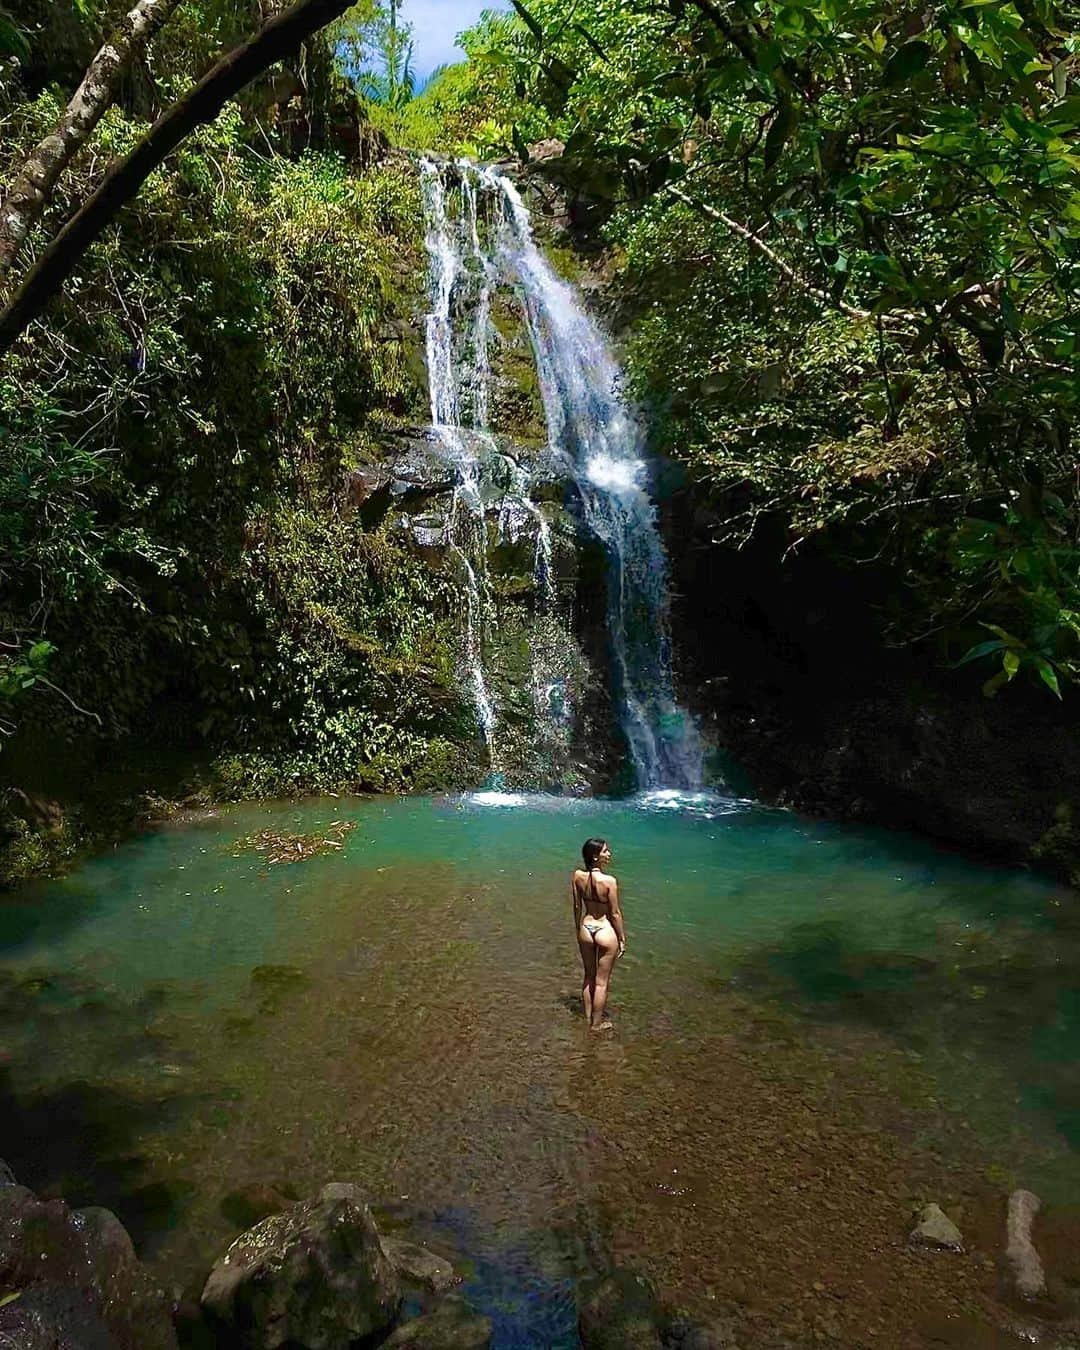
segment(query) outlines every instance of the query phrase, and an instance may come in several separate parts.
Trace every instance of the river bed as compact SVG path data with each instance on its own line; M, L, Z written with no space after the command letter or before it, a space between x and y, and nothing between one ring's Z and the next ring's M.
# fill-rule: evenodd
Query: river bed
M575 1345L575 1282L612 1262L646 1272L669 1298L697 1312L726 1316L750 1345L780 1334L799 1344L914 1346L1030 1344L1030 1318L1000 1300L1003 1197L1022 1184L1045 1199L1044 1258L1058 1287L1080 1282L1080 1053L1080 920L1072 894L1032 875L981 866L902 835L831 825L709 794L661 793L607 803L485 793L462 797L319 801L234 808L155 831L0 905L0 1154L39 1192L114 1207L168 1287L193 1291L235 1232L220 1206L242 1184L278 1185L305 1196L330 1179L362 1184L382 1217L454 1255L467 1271L465 1294L495 1320L497 1347ZM624 900L629 948L613 979L614 1033L591 1035L583 1023L567 882L583 838L608 837ZM236 843L255 830L323 831L345 820L354 827L321 857L276 864ZM913 1250L906 1241L914 1208L934 1199L957 1218L970 1248L962 1256Z

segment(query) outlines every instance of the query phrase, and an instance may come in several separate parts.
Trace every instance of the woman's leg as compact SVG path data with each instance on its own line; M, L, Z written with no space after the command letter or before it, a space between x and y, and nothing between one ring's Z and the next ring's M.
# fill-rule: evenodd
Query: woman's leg
M596 969L593 990L591 1022L592 1029L599 1029L611 1025L610 1021L604 1017L612 969L618 953L618 940L613 928L606 926L596 934L594 939L596 954Z
M593 1003L593 987L596 977L597 951L590 934L582 927L579 931L579 945L583 967L582 1002L587 1023L591 1023Z

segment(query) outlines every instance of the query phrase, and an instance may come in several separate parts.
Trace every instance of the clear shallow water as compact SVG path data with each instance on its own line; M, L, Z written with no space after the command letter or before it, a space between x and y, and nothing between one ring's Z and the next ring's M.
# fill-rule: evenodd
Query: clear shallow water
M826 825L703 794L656 793L631 802L573 801L484 792L470 798L337 801L241 808L151 834L0 906L0 1152L31 1185L116 1208L169 1283L195 1283L235 1232L218 1208L226 1193L245 1183L287 1184L303 1195L331 1178L361 1182L386 1216L468 1261L467 1293L496 1319L498 1346L574 1344L573 1280L612 1259L643 1267L679 1300L766 1317L853 1346L872 1306L902 1344L919 1344L907 1279L921 1281L922 1304L969 1310L982 1298L978 1264L909 1271L901 1247L912 1203L929 1196L959 1205L979 1232L1008 1183L1028 1184L1059 1207L1080 1204L1080 927L1071 896L1036 878L976 865L901 836ZM582 1025L567 879L582 839L596 833L610 838L624 898L630 946L614 982L615 1036L591 1038ZM311 831L345 818L357 822L340 851L289 866L233 846L253 829ZM835 1204L849 1215L834 1234L822 1220ZM837 1282L848 1285L840 1303L814 1310Z

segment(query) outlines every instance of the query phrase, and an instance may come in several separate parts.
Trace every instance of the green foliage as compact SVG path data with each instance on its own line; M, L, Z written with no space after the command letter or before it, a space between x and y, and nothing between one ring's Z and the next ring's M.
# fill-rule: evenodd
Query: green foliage
M958 664L988 657L1000 660L1001 669L985 683L984 689L989 696L1024 670L1061 698L1061 679L1074 682L1080 678L1080 554L1069 532L1068 511L1060 498L1048 493L1039 513L1009 505L1001 522L967 517L954 535L951 549L957 573L974 586L982 586L994 595L995 609L1009 614L1014 633L997 624L984 624L996 636L971 647Z
M423 267L417 183L407 167L357 172L326 153L285 159L233 108L191 138L87 257L63 299L8 359L0 383L0 634L10 655L0 674L30 663L36 682L10 706L26 735L128 737L211 745L222 759L221 790L398 789L426 776L449 742L473 734L452 676L450 598L413 557L342 512L341 473L370 438L371 419L404 418L419 395L407 372L400 320L412 304L409 288ZM131 146L141 125L113 109L97 132L91 156L65 182L53 219L87 190L95 166ZM10 154L37 138L56 116L58 99L47 93L12 110ZM52 644L47 678L28 660L35 641Z
M525 88L515 81L512 65L501 49L511 38L513 27L509 16L486 12L479 24L461 36L469 60L445 67L433 76L424 91L405 108L398 130L400 142L416 148L458 152L490 160L511 152L514 117L520 114L515 87ZM536 115L534 128L540 135L545 124L542 115Z
M79 836L77 825L66 819L57 826L45 831L35 828L20 818L0 809L0 889L12 887L38 876L57 873L70 865L78 850Z
M368 39L375 62L375 69L361 69L356 72L357 86L363 96L384 108L392 115L399 115L413 97L415 84L412 62L413 45L411 24L399 22L397 0L391 0L387 7L380 7L370 25Z
M7 11L0 9L0 54L19 59L25 59L29 54L29 46L24 32Z
M9 709L17 712L17 702L41 683L49 684L45 672L55 648L47 640L39 640L20 647L17 641L4 641L5 650L0 651L0 736L10 736L15 730L17 725L2 714Z
M12 700L34 687L43 676L54 648L48 641L40 640L29 645L26 650L15 657L5 656L0 664L0 700Z
M551 134L566 143L558 178L609 206L608 239L619 251L632 385L651 411L660 446L683 459L716 508L718 538L740 541L765 516L785 522L793 549L809 536L837 556L891 568L897 584L882 601L887 635L905 642L934 630L948 661L972 646L971 625L995 624L1010 636L1008 669L1027 670L1050 689L1076 677L1070 577L1077 576L1080 511L1070 438L1080 405L1076 295L1080 282L1080 159L1077 155L1076 35L1070 14L1055 1L936 4L916 15L889 0L672 0L667 4L611 0L523 0L516 18L474 37L477 71L499 71L498 115L482 110L462 133L501 134L503 154ZM1049 541L1055 580L1022 581L1005 513L1016 501L1033 502L1031 528ZM999 581L989 586L952 545L964 521L1005 521L987 540Z

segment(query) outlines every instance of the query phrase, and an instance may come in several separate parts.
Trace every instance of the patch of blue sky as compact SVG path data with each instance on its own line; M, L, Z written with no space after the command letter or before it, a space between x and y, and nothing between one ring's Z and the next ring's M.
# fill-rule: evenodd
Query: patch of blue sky
M511 8L509 0L402 0L401 17L413 25L413 65L418 89L423 87L432 72L441 65L463 60L465 52L456 44L458 34L475 24L484 9L507 10Z

